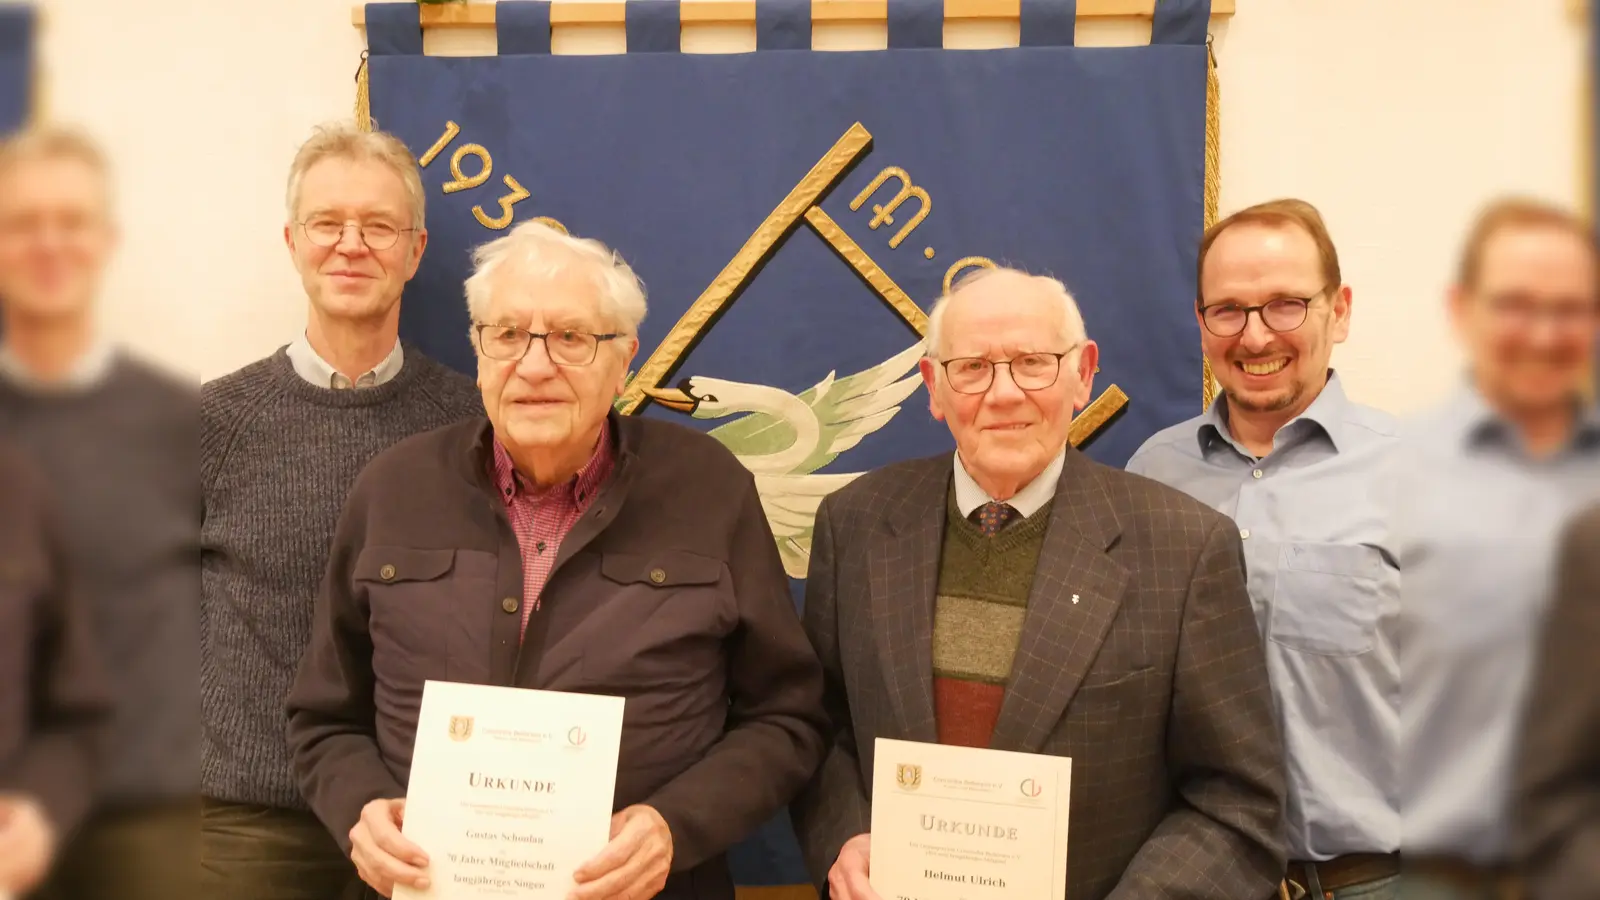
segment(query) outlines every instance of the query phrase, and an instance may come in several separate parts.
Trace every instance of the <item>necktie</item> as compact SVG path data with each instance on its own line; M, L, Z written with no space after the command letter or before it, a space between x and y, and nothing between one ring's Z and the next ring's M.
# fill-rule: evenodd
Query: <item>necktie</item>
M988 502L975 511L976 522L982 532L987 536L993 536L1007 526L1018 514L1017 510L1008 504L997 502Z

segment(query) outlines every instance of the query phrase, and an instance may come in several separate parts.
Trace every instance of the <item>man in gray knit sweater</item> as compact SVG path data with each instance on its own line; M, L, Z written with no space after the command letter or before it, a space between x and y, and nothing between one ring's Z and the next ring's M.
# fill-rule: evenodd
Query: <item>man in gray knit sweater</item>
M320 129L300 150L290 171L284 237L310 300L306 333L285 349L202 387L201 479L203 492L201 641L202 761L202 896L246 900L333 900L353 886L354 868L300 796L286 740L285 700L311 629L313 602L325 569L335 522L352 482L370 458L405 437L483 413L473 381L425 357L398 339L399 302L426 246L423 189L415 160L404 145L390 135L341 126Z

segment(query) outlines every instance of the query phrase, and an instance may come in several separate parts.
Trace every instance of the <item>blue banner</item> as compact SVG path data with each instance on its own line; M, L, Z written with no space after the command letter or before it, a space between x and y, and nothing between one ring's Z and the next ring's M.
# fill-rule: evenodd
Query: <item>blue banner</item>
M0 3L0 134L10 133L26 124L32 114L36 72L35 60L37 12L32 4Z
M550 56L548 5L502 0L497 17L501 55L487 58L423 57L415 4L368 6L370 107L376 125L401 137L420 158L429 195L430 247L402 307L402 334L450 365L475 372L462 287L472 248L518 222L538 217L615 247L646 281L650 305L635 374L618 406L626 413L674 418L710 430L760 475L764 501L791 576L803 577L816 502L856 474L895 460L954 449L945 426L931 419L916 371L926 311L952 278L975 266L1010 264L1061 278L1074 293L1102 356L1095 400L1077 437L1092 457L1119 467L1149 435L1202 409L1202 360L1194 314L1196 248L1204 226L1208 2L1165 0L1159 5L1153 46L1126 48L1075 48L1071 4L1023 2L1023 47L983 51L941 50L942 3L890 1L889 51L811 52L809 2L758 2L758 51L726 55L680 54L677 2L628 3L628 54L609 56ZM790 885L806 880L783 822L734 855L740 885Z

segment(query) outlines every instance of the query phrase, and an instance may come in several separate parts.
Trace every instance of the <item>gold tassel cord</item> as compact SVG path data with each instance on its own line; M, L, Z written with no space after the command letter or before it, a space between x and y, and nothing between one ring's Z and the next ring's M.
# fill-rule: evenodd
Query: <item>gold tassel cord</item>
M1205 227L1209 229L1218 219L1220 191L1220 87L1215 56L1211 48L1211 40L1208 35L1207 47L1205 163L1203 198ZM1203 387L1202 391L1203 409L1209 409L1215 395L1216 385L1209 360L1202 356Z
M354 116L357 127L363 131L372 131L372 124L370 106L369 79L369 71L367 54L363 53L356 79L356 88L354 106Z

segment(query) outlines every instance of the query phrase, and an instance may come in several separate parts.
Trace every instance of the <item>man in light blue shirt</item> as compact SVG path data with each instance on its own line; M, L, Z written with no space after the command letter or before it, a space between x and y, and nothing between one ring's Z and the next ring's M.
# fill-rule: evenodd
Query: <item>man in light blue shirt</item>
M1397 423L1387 414L1350 402L1329 364L1332 348L1349 334L1352 292L1341 280L1335 247L1317 210L1300 200L1279 200L1242 210L1210 228L1201 242L1198 309L1203 348L1222 390L1206 413L1152 436L1129 461L1128 469L1181 489L1234 519L1243 540L1251 598L1262 632L1288 763L1287 833L1289 893L1316 898L1386 900L1398 892L1400 828L1396 766L1399 736L1399 677L1395 630L1399 609L1400 578L1392 531L1393 463L1399 440Z
M1468 361L1468 376L1446 402L1406 426L1401 457L1399 548L1405 579L1402 601L1402 805L1407 897L1485 900L1503 898L1516 875L1510 792L1523 763L1518 748L1531 672L1548 598L1558 538L1568 517L1600 496L1600 416L1580 397L1595 350L1600 317L1600 284L1595 245L1586 225L1569 213L1537 202L1509 199L1490 205L1470 232L1448 308ZM1593 684L1572 684L1569 690L1595 691Z

